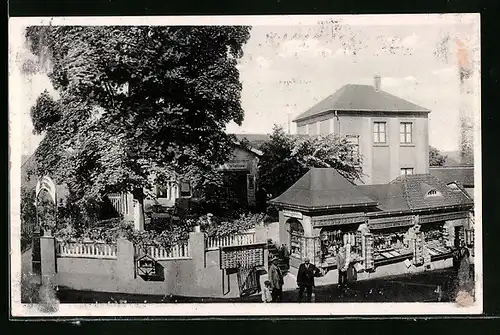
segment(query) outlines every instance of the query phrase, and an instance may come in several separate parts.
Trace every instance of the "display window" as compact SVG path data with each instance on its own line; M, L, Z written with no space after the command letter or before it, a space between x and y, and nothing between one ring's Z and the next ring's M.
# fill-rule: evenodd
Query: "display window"
M374 259L377 261L399 257L412 254L411 246L407 228L397 228L393 229L385 229L374 233L373 238Z
M321 261L324 266L336 266L337 253L339 252L339 248L348 244L350 245L351 254L350 257L351 261L355 261L362 258L362 249L361 232L357 231L352 228L348 230L325 228L323 229L320 235L321 245Z
M304 230L302 225L299 221L295 220L295 221L290 222L290 250L291 256L298 258L302 258L302 254L305 250Z
M437 223L425 224L420 227L420 231L423 233L425 246L431 257L440 255L445 254L451 252L449 241L450 235L448 229L444 228L445 222Z

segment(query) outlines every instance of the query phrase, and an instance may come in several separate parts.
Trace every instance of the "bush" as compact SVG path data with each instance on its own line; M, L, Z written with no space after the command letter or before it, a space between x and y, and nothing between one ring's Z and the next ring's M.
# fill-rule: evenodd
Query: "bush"
M237 218L221 219L211 218L209 224L205 225L204 229L208 236L221 237L241 233L248 230L253 228L261 222L262 222L264 218L264 214L242 213Z
M41 285L37 283L37 276L30 272L28 273L23 273L21 277L21 303L37 303L40 301L39 292Z

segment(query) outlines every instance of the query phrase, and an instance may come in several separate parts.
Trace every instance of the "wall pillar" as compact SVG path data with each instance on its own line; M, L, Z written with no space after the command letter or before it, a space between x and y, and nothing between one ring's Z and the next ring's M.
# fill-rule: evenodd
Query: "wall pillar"
M55 275L56 273L56 259L55 244L55 240L53 236L41 236L40 239L41 266L42 282L43 285L54 286L56 285Z
M117 241L117 251L116 272L117 280L124 281L133 280L135 276L135 252L133 243L120 237Z
M189 255L193 261L195 271L205 269L205 238L204 233L200 232L189 232Z
M287 219L283 213L280 209L279 214L279 237L278 241L276 241L279 245L284 244L289 244L289 235L287 231L287 227L288 228L286 223Z
M265 225L261 223L259 223L255 228L255 241L256 243L267 242L267 229Z

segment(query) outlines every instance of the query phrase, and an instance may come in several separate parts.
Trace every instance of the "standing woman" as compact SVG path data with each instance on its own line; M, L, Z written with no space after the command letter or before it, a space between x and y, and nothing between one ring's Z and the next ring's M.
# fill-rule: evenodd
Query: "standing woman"
M460 260L458 272L458 285L461 291L462 290L471 291L470 282L470 255L468 249L464 246L462 245L460 249Z

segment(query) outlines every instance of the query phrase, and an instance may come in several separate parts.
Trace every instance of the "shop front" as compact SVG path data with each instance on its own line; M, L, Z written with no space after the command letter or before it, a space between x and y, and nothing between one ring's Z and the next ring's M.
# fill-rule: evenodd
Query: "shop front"
M314 171L304 182L300 180L282 195L270 202L280 208L280 243L289 244L291 253L290 266L296 267L307 258L326 273L337 268L337 257L339 252L345 252L345 257L352 268L356 271L358 280L451 267L454 249L462 245L473 248L474 240L474 228L470 213L473 205L471 201L450 196L441 188L440 193L445 194L440 198L425 198L426 194L419 195L420 188L389 185L372 185L368 188L354 187L345 192L347 187L344 182L339 188L340 197L335 191L336 186L329 183L324 170L318 175L327 180L321 184L319 194L324 197L325 190L333 190L328 196L330 203L317 204L310 201L318 198L314 189ZM355 192L362 189L366 199ZM440 183L427 182L440 188ZM336 276L332 276L333 283L337 280ZM304 199L303 203L297 202Z

